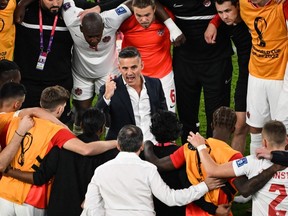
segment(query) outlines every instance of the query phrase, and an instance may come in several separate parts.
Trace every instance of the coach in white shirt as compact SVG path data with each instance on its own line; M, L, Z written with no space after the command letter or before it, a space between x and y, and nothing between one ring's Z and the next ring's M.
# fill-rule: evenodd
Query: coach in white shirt
M140 152L144 149L142 132L139 127L132 125L125 125L120 131L118 135L118 148L120 152L116 158L100 166L96 169L88 188L85 199L84 209L81 215L98 216L104 215L109 216L151 216L155 215L152 194L156 196L160 200L169 206L176 205L185 205L203 196L209 189L213 189L222 185L221 180L209 179L195 186L191 186L187 189L177 190L170 189L162 179L159 174L156 166L146 161L141 160L139 157Z

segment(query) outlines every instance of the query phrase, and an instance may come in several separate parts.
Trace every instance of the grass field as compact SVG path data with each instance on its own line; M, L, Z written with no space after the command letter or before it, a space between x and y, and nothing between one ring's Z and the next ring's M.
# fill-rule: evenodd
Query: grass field
M233 203L232 206L232 211L234 216L246 216L251 215L251 213L247 213L247 209L251 207L251 200L250 202L245 204L241 204ZM233 57L233 69L234 69L233 73L231 89L231 102L230 106L233 108L234 106L233 101L234 103L234 98L233 100L236 84L236 83L238 76L238 70L237 57L235 54ZM203 96L202 94L201 100L199 116L200 122L200 133L203 135L207 134L206 133L206 120L205 116L204 101ZM249 154L249 138L247 139L246 150L246 155Z

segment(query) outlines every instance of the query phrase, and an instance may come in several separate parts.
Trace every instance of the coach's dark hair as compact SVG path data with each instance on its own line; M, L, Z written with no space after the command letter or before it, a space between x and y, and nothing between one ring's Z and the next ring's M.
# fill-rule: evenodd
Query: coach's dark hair
M232 2L230 3L236 7L239 3L239 0L215 0L215 4L216 3L220 5L221 5L225 2Z
M212 126L215 128L216 127L225 128L228 130L234 131L237 118L235 111L228 107L223 106L214 111L213 116Z
M142 9L148 7L148 6L152 6L153 10L155 7L155 1L153 0L132 0L132 6L135 7Z
M121 151L132 152L137 152L141 147L143 143L143 134L140 128L134 125L125 125L119 132L117 138L118 143Z
M141 56L140 52L137 50L138 49L132 46L127 46L129 47L126 47L119 52L118 58L132 58L137 57L141 58Z
M264 124L262 132L263 133L265 137L272 145L275 144L277 145L285 143L285 141L287 136L286 132L286 128L284 124L282 122L274 120L271 120Z
M88 136L90 136L94 135L98 132L102 130L105 124L105 115L103 112L96 108L90 108L86 110L85 110L82 116L81 127L82 125L83 133L84 133Z
M179 120L178 119L176 114L170 111L160 110L152 116L150 129L152 134L154 135L157 142L162 143L162 144L168 142L175 141L182 133L182 126L183 126Z

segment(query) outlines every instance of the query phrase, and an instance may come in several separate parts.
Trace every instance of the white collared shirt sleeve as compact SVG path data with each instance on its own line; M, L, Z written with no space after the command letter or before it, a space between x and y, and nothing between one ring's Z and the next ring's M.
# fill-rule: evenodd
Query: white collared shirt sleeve
M110 105L111 101L111 99L108 100L108 98L107 100L103 94L103 99L107 105L108 107Z
M200 198L206 193L208 192L208 188L206 184L202 182L195 186L190 186L190 187L186 189L178 190L170 189L168 185L163 181L160 175L157 170L158 169L154 169L154 174L149 175L151 176L151 190L154 196L156 197L162 202L169 206L173 206L175 205L180 206L185 205L194 201Z
M96 180L97 180L97 168L88 186L86 196L85 194L84 208L82 212L81 216L103 216L105 215L104 204L103 199L101 195L99 186Z

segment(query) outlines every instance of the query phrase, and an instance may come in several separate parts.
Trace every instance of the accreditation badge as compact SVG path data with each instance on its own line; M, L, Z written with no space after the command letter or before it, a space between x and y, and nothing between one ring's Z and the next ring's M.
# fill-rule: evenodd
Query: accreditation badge
M41 70L45 69L44 68L47 56L47 52L41 52L39 56L38 61L36 67L36 69Z

